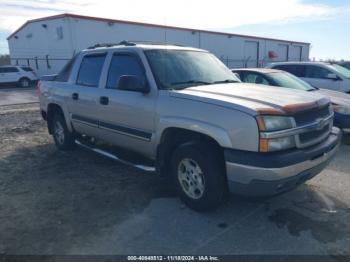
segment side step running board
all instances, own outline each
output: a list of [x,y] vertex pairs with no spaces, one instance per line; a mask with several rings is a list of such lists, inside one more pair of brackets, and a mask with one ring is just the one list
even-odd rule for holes
[[136,168],[147,172],[156,172],[155,167],[151,166],[148,166],[139,164],[135,164],[133,163],[122,159],[116,155],[110,153],[106,151],[96,148],[86,145],[77,140],[75,140],[75,143],[80,146],[84,148],[88,149],[95,152],[99,154],[110,158],[119,162]]

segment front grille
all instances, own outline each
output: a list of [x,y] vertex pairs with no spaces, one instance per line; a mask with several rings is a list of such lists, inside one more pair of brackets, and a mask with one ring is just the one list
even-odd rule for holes
[[[298,147],[304,147],[313,145],[323,141],[323,140],[331,131],[332,126],[332,122],[330,122],[321,129],[315,129],[308,132],[302,133],[298,135],[298,144],[297,142]],[[310,124],[320,119],[324,119],[330,116],[331,113],[329,109],[329,105],[328,105],[321,108],[315,109],[310,110],[298,113],[299,114],[294,115],[296,126],[301,126]]]
[[318,109],[314,109],[302,112],[294,115],[295,120],[297,125],[298,126],[306,124],[313,122],[317,119],[320,118],[324,118],[328,116],[329,116],[330,112],[329,109],[329,105],[328,105]]
[[320,130],[316,130],[305,133],[300,134],[299,137],[301,143],[307,143],[311,141],[315,140],[320,137],[324,136],[328,133],[330,129],[330,125],[326,125],[323,129]]

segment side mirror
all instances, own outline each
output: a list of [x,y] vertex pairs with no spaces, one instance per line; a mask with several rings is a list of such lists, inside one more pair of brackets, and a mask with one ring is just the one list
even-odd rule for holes
[[148,93],[150,90],[149,86],[146,82],[141,80],[138,76],[130,75],[124,75],[120,77],[118,84],[118,89],[122,90],[138,92],[144,93]]
[[337,74],[332,73],[331,73],[327,75],[327,79],[330,79],[336,81],[341,79],[336,75]]

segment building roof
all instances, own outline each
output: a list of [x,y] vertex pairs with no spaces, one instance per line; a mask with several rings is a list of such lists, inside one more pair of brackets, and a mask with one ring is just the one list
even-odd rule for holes
[[268,38],[255,36],[222,32],[206,30],[195,29],[191,28],[187,28],[172,26],[168,26],[155,24],[138,22],[122,20],[118,20],[98,17],[86,16],[67,13],[51,16],[30,20],[29,20],[11,34],[7,39],[8,40],[26,26],[31,23],[56,19],[69,17],[72,18],[91,20],[98,21],[116,23],[120,23],[138,25],[153,27],[170,29],[174,29],[199,32],[206,33],[221,35],[231,36],[236,37],[245,37],[254,39],[265,40],[270,40],[283,42],[297,44],[310,45],[310,43],[304,42],[285,40],[272,38]]

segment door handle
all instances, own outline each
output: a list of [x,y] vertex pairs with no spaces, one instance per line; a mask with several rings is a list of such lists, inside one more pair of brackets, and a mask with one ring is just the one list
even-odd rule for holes
[[74,100],[78,100],[79,98],[79,94],[77,93],[73,93],[72,96],[73,101]]
[[109,98],[104,96],[101,96],[100,99],[100,104],[104,105],[108,105],[109,103]]

